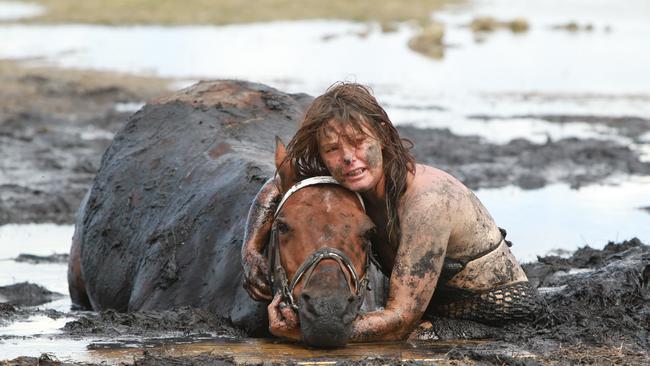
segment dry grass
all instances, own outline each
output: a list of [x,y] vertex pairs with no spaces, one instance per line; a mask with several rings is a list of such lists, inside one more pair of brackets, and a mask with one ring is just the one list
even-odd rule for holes
[[26,20],[26,22],[47,23],[66,23],[70,22],[100,24],[157,24],[170,25],[193,24],[225,24],[272,21],[278,20],[321,19],[342,19],[360,21],[373,21],[386,22],[410,20],[421,20],[429,18],[431,12],[439,9],[444,5],[458,0],[326,0],[183,0],[25,0],[38,3],[46,7],[47,13],[42,16]]

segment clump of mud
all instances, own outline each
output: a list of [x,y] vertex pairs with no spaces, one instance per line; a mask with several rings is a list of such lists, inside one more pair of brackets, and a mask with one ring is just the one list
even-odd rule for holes
[[236,328],[223,318],[203,309],[186,307],[161,311],[148,311],[128,313],[121,313],[111,310],[103,311],[99,313],[90,313],[82,315],[79,319],[66,323],[63,329],[68,335],[77,336],[100,335],[115,336],[128,335],[165,336],[172,332],[182,333],[184,335],[209,334],[220,337],[241,338],[245,336],[244,331]]
[[[586,247],[576,251],[571,258],[549,257],[540,258],[538,262],[525,267],[531,281],[551,288],[543,297],[545,301],[545,309],[534,323],[522,325],[521,330],[512,340],[522,340],[527,337],[532,346],[552,339],[560,343],[603,345],[623,345],[646,350],[650,348],[650,247],[635,238],[618,244],[611,242],[601,251]],[[586,271],[578,271],[574,269],[586,269]]]
[[527,20],[520,17],[507,21],[498,20],[492,17],[486,16],[482,16],[474,18],[468,26],[474,32],[493,32],[500,29],[508,29],[514,33],[521,33],[529,30],[529,24]]
[[46,256],[42,256],[30,254],[21,253],[21,254],[13,260],[16,262],[27,263],[31,264],[52,263],[58,263],[67,264],[69,256],[68,254],[61,253],[57,254],[57,253]]
[[445,28],[444,24],[437,22],[430,22],[421,29],[418,34],[415,35],[409,40],[408,45],[411,49],[424,55],[436,59],[440,59],[444,57],[445,46],[444,41]]
[[534,356],[535,360],[527,360],[536,364],[538,359],[547,362],[574,362],[578,360],[608,360],[612,362],[650,362],[648,351],[650,347],[650,247],[636,238],[620,243],[609,242],[602,251],[584,246],[568,258],[550,256],[539,258],[537,262],[523,266],[532,284],[540,290],[541,309],[532,322],[512,323],[498,328],[468,321],[432,317],[430,325],[420,328],[414,338],[425,339],[490,339],[495,341],[486,347],[458,348],[449,357],[456,359],[466,358],[481,362],[508,364],[520,362],[522,357],[510,360],[505,356],[515,353]]
[[55,292],[50,291],[39,285],[25,282],[15,284],[6,286],[0,286],[0,302],[18,306],[34,306],[43,304],[63,297],[63,295]]

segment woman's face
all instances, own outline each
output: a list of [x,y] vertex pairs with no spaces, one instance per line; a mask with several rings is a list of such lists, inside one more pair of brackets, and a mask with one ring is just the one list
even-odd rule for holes
[[347,126],[335,120],[330,120],[327,124],[324,134],[320,138],[319,144],[320,156],[332,176],[343,186],[355,192],[365,192],[376,189],[380,183],[383,184],[383,163],[381,143],[368,127],[363,126],[363,133],[357,132],[351,126]]

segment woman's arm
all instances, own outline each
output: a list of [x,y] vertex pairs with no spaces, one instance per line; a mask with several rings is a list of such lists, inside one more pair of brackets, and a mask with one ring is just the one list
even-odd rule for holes
[[272,297],[270,285],[268,280],[269,276],[269,268],[267,259],[262,253],[268,241],[273,219],[274,212],[280,199],[280,193],[274,178],[270,178],[261,188],[251,204],[247,218],[241,254],[242,263],[244,270],[244,286],[252,298],[258,301],[270,301]]
[[401,238],[390,280],[389,294],[385,309],[369,313],[356,319],[353,325],[352,341],[359,342],[381,340],[399,340],[405,338],[414,328],[426,309],[435,289],[441,270],[452,226],[452,220],[450,210],[444,207],[438,195],[425,192],[403,203],[401,219]]

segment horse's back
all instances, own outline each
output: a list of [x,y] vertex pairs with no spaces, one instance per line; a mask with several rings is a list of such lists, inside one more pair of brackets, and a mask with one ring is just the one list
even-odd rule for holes
[[81,234],[80,254],[81,272],[90,302],[96,311],[110,308],[122,311],[161,309],[187,305],[203,307],[238,322],[259,326],[261,319],[252,319],[264,312],[262,306],[249,299],[242,287],[242,272],[239,253],[248,206],[261,185],[273,172],[274,135],[289,139],[297,127],[299,118],[310,99],[306,96],[285,94],[259,84],[231,81],[202,82],[170,97],[152,102],[136,113],[118,133],[104,155],[85,207],[81,208],[76,230]]

